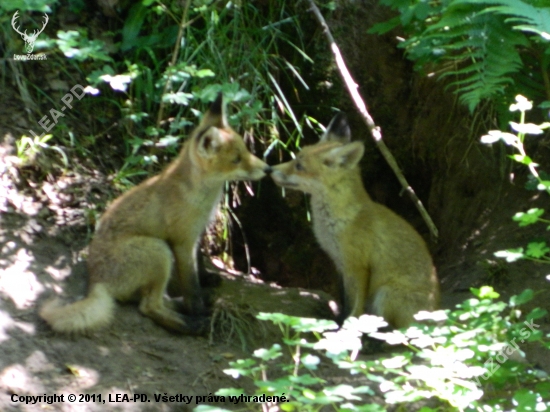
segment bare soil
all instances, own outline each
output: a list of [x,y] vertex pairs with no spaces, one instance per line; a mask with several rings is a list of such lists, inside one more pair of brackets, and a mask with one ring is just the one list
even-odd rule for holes
[[[225,323],[215,326],[212,336],[200,337],[178,336],[165,331],[149,319],[140,315],[135,304],[119,305],[114,323],[106,329],[88,336],[64,336],[53,333],[37,314],[37,309],[44,300],[58,292],[68,299],[78,299],[86,293],[86,267],[82,257],[86,247],[86,233],[70,227],[56,226],[54,216],[40,217],[44,204],[25,196],[4,181],[1,190],[4,195],[0,234],[0,326],[0,409],[24,411],[55,410],[71,411],[82,410],[129,410],[136,411],[189,410],[196,405],[197,396],[210,396],[220,388],[252,384],[245,382],[235,382],[223,372],[229,361],[246,356],[249,350],[275,339],[274,331],[264,330],[252,315],[258,312],[282,312],[293,315],[319,316],[327,306],[328,295],[320,292],[281,288],[241,274],[226,274],[217,292],[219,299],[215,307],[227,311],[224,305],[230,305],[252,331],[248,331],[248,340],[243,342],[237,332]],[[49,406],[44,402],[28,405],[12,402],[12,396],[65,394],[65,400],[69,394],[101,395],[107,403],[88,401],[71,403],[67,401]],[[172,396],[195,396],[190,406],[181,400],[164,403],[154,401],[154,394]],[[133,399],[134,394],[145,394],[151,402],[124,403],[124,393]]]

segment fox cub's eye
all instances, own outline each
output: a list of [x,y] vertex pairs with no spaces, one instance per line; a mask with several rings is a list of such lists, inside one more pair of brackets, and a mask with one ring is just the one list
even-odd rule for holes
[[233,164],[237,164],[241,162],[242,158],[241,160],[241,156],[240,154],[236,156],[232,161]]
[[304,170],[304,166],[299,162],[296,162],[295,165],[295,169],[299,171],[303,171]]

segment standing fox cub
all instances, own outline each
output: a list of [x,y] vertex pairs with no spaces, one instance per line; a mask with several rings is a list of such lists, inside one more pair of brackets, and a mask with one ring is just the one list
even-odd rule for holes
[[364,153],[364,145],[360,142],[350,142],[350,131],[345,115],[341,113],[334,117],[319,143],[304,148],[294,160],[273,167],[271,176],[278,185],[311,194],[312,219],[315,236],[322,247],[332,259],[343,278],[342,309],[338,319],[340,323],[348,316],[359,316],[366,312],[381,316],[392,326],[398,328],[406,327],[414,320],[412,316],[421,310],[435,310],[439,299],[439,286],[431,258],[423,239],[406,221],[384,206],[374,202],[364,189],[358,164]]
[[224,111],[221,93],[183,146],[179,155],[162,173],[147,180],[115,200],[105,213],[89,249],[88,267],[89,271],[89,293],[85,299],[63,306],[56,300],[46,303],[39,313],[57,332],[85,332],[107,325],[113,317],[115,300],[124,301],[138,299],[140,312],[169,330],[189,334],[200,333],[196,318],[192,324],[176,311],[165,306],[163,297],[170,279],[170,294],[183,297],[186,311],[193,315],[205,314],[197,271],[196,251],[198,242],[221,198],[224,182],[238,180],[258,180],[271,170],[269,166],[248,151],[241,137],[229,127]]

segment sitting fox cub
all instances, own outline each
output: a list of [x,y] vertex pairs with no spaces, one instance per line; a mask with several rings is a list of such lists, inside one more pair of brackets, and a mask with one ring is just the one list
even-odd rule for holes
[[84,299],[63,307],[57,299],[42,306],[40,314],[56,332],[83,332],[107,325],[112,319],[116,300],[125,301],[138,298],[140,312],[169,330],[191,334],[200,332],[180,314],[164,305],[163,297],[170,279],[170,292],[184,297],[184,305],[190,314],[201,315],[204,311],[197,271],[196,252],[198,241],[220,200],[225,180],[258,180],[271,170],[269,166],[248,151],[241,137],[229,127],[224,112],[221,93],[196,129],[191,134],[177,158],[160,174],[147,180],[115,200],[105,213],[89,249],[89,295]]
[[381,316],[393,327],[399,328],[408,326],[413,320],[413,315],[422,310],[434,310],[438,306],[439,294],[438,282],[431,258],[423,239],[406,221],[385,207],[372,201],[363,186],[358,164],[364,153],[364,145],[360,142],[350,142],[350,131],[345,114],[339,113],[331,122],[318,144],[304,148],[294,160],[273,167],[271,175],[277,185],[310,193],[314,234],[321,246],[332,259],[343,278],[342,309],[338,319],[340,323],[348,316],[359,316],[366,312]]

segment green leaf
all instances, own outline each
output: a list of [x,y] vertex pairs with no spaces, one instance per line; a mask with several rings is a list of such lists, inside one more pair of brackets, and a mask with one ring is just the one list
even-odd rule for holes
[[499,140],[503,140],[507,145],[515,145],[518,141],[518,137],[512,134],[496,130],[487,132],[489,133],[481,137],[480,142],[486,144],[490,144],[494,143]]
[[550,380],[548,380],[541,382],[537,383],[535,387],[537,391],[541,392],[542,393],[550,394]]
[[486,144],[492,144],[500,140],[501,138],[501,131],[489,131],[487,135],[483,135],[480,139],[481,143]]
[[528,256],[537,259],[541,258],[546,255],[550,252],[550,248],[547,246],[546,242],[542,241],[543,242],[532,242],[528,243],[527,249],[525,253]]
[[410,363],[410,359],[404,356],[400,355],[399,355],[392,358],[382,360],[381,362],[384,367],[390,369],[398,369]]
[[532,390],[526,389],[520,389],[514,393],[513,399],[517,404],[516,410],[521,412],[534,411],[538,410],[537,405],[537,395]]
[[355,394],[369,393],[368,394],[374,395],[374,392],[369,388],[364,386],[360,388],[355,388],[350,385],[341,384],[336,386],[323,389],[323,393],[330,399],[332,398],[342,400],[342,399],[359,401],[362,398]]
[[318,377],[316,377],[306,373],[306,374],[295,376],[289,376],[289,380],[292,384],[296,384],[304,386],[310,386],[320,384],[325,382],[324,380]]
[[470,288],[470,291],[477,297],[481,299],[496,299],[500,297],[500,294],[495,291],[492,286],[482,286],[482,287],[478,289],[474,288]]
[[139,35],[148,11],[147,5],[137,2],[130,9],[128,16],[125,20],[124,26],[122,30],[122,39],[121,50],[124,51],[128,50],[138,44]]
[[533,163],[532,159],[529,156],[525,155],[517,154],[513,154],[515,155],[510,155],[509,157],[517,162],[527,165],[529,165]]
[[160,138],[155,146],[158,147],[173,147],[177,146],[178,143],[182,136],[178,136],[168,135],[167,136]]
[[56,43],[67,58],[73,58],[78,61],[84,61],[88,59],[106,61],[112,61],[111,57],[105,52],[107,48],[105,43],[100,40],[89,40],[86,30],[74,31],[76,30],[70,30],[68,31],[58,31]]
[[515,96],[516,103],[511,104],[509,108],[510,112],[519,111],[523,112],[531,110],[533,106],[532,101],[528,100],[525,96],[519,95]]
[[320,362],[320,358],[318,356],[310,355],[312,354],[307,354],[301,358],[301,363],[308,369],[312,370],[316,370]]
[[550,7],[537,7],[521,0],[493,0],[489,1],[485,0],[486,3],[501,4],[499,6],[488,8],[489,13],[495,11],[510,16],[506,21],[512,23],[521,23],[513,27],[518,30],[535,33],[539,35],[546,40],[550,40]]
[[544,209],[537,208],[533,208],[525,212],[519,212],[514,215],[512,219],[517,222],[519,222],[519,227],[527,226],[538,222],[540,217],[544,214]]
[[291,412],[298,411],[298,409],[295,404],[294,404],[291,402],[286,402],[279,405],[279,406],[281,410],[287,412]]
[[538,134],[542,134],[543,132],[542,128],[538,125],[531,123],[522,123],[524,124],[514,122],[510,122],[512,129],[519,133],[538,135]]
[[215,75],[215,74],[212,70],[208,69],[199,69],[195,74],[196,77],[201,78],[210,77],[214,77]]
[[367,32],[367,33],[372,34],[384,34],[399,26],[401,22],[401,20],[399,16],[397,16],[385,22],[374,24]]
[[530,313],[526,315],[526,318],[529,322],[529,320],[533,319],[535,320],[543,317],[547,315],[547,310],[540,308],[534,308]]
[[188,105],[190,100],[194,98],[193,94],[182,92],[172,92],[163,95],[163,101],[168,103],[182,105],[186,106]]
[[501,258],[505,258],[507,262],[514,262],[525,257],[524,249],[520,247],[521,248],[511,249],[495,252],[494,255]]
[[279,344],[273,344],[271,348],[269,349],[263,349],[265,348],[255,350],[254,352],[254,356],[263,360],[266,361],[272,360],[282,356],[282,352],[281,347]]
[[240,359],[236,361],[228,363],[232,367],[223,371],[223,372],[231,376],[235,379],[241,376],[247,376],[251,374],[255,371],[259,369],[255,360],[250,358],[246,359]]
[[513,306],[518,306],[528,302],[531,301],[534,296],[534,292],[530,289],[527,289],[518,295],[515,295],[510,298],[510,305]]
[[329,330],[338,329],[338,325],[333,321],[323,319],[307,318],[303,318],[281,314],[282,313],[265,313],[261,312],[256,317],[261,320],[269,320],[276,324],[282,324],[290,326],[295,330],[299,332],[316,332],[320,333]]

